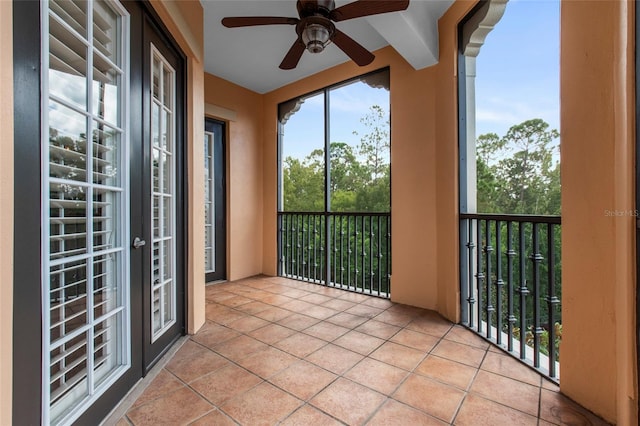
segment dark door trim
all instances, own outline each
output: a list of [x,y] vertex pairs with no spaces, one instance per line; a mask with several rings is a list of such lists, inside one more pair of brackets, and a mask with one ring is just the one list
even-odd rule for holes
[[216,197],[214,201],[215,243],[215,247],[220,249],[215,250],[215,272],[210,272],[205,274],[205,282],[217,281],[226,279],[226,190],[226,125],[224,122],[210,118],[205,118],[205,131],[214,133],[214,156],[215,168],[214,179],[215,193]]
[[40,156],[41,130],[40,78],[41,72],[40,52],[41,48],[40,13],[40,3],[33,1],[13,1],[14,134],[14,228],[13,309],[13,389],[12,413],[14,424],[40,424],[42,399],[41,391],[42,375],[41,369],[42,361],[41,288],[41,252],[40,248],[41,212],[41,160]]

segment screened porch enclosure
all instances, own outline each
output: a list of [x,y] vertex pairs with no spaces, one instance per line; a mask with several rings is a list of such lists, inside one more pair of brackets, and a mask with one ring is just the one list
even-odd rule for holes
[[280,196],[278,216],[278,275],[285,277],[335,287],[382,297],[390,298],[391,261],[390,166],[390,130],[389,69],[383,69],[279,104],[279,188]]

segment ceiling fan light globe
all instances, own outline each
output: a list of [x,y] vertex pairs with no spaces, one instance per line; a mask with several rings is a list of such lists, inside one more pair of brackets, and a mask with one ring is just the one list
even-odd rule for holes
[[311,23],[304,28],[301,35],[302,40],[309,52],[314,53],[319,53],[323,51],[326,46],[330,41],[331,34],[325,26],[315,23]]

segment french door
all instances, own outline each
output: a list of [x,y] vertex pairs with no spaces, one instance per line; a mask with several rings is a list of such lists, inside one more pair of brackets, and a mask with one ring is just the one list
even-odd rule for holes
[[[26,216],[16,223],[16,234],[25,237],[13,250],[20,261],[13,280],[18,296],[14,300],[14,323],[25,325],[14,345],[14,358],[21,360],[14,376],[14,419],[17,424],[90,424],[102,419],[184,331],[183,165],[183,59],[153,20],[145,6],[135,2],[50,0],[41,2],[17,2],[14,18],[14,34],[21,43],[31,43],[38,55],[14,47],[15,87],[37,88],[30,96],[15,100],[17,144],[37,149],[18,148],[15,155],[16,181],[15,217]],[[32,36],[34,21],[42,24],[38,39]],[[37,196],[40,214],[31,212]],[[40,180],[21,179],[23,175],[40,176]],[[40,230],[38,239],[35,232],[23,232],[25,228]]]
[[226,229],[225,188],[225,126],[223,122],[207,118],[205,122],[205,139],[204,143],[205,163],[205,276],[206,282],[218,281],[226,279]]

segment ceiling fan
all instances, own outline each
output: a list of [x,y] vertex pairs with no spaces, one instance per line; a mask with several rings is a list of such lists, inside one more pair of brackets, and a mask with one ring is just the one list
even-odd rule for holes
[[356,18],[384,13],[405,10],[409,4],[409,0],[357,0],[335,9],[335,0],[297,0],[296,4],[299,18],[261,16],[247,17],[227,17],[222,19],[222,24],[228,28],[268,25],[295,25],[297,38],[278,67],[282,69],[295,69],[305,49],[313,53],[321,53],[327,45],[332,42],[360,66],[368,65],[372,62],[375,56],[353,39],[335,27],[334,23]]

